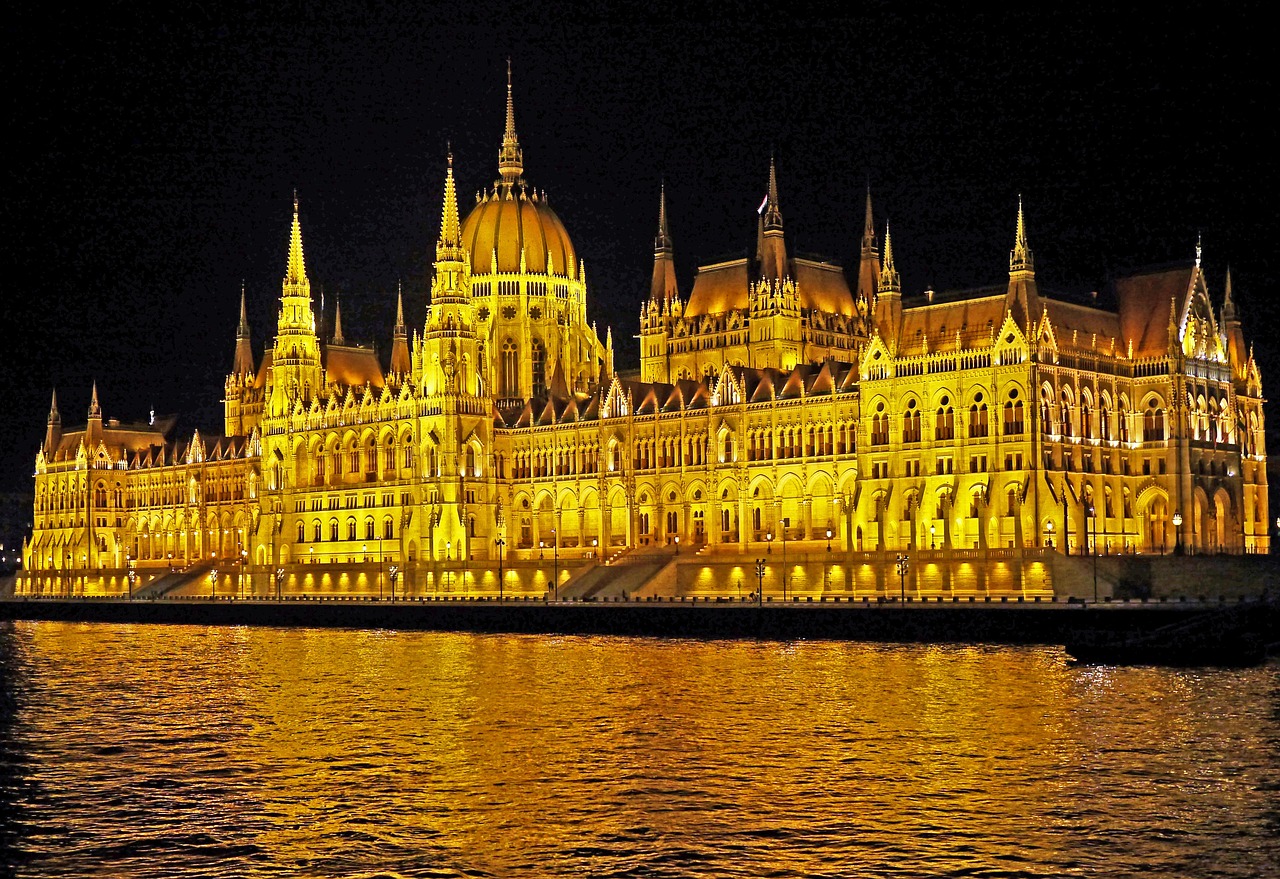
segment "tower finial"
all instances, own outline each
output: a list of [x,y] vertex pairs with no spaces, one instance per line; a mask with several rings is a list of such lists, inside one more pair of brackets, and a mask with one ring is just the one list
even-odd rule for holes
[[1222,309],[1222,313],[1224,321],[1234,320],[1236,316],[1233,298],[1233,287],[1230,266],[1227,265],[1224,290],[1224,300]]
[[774,157],[771,152],[767,201],[767,206],[764,216],[764,225],[766,229],[782,227],[782,219],[778,202],[778,191],[776,175],[776,166]]
[[1022,198],[1019,193],[1015,238],[1015,244],[1010,256],[1010,271],[1032,271],[1034,267],[1033,254],[1027,243]]
[[874,251],[876,245],[872,204],[870,185],[868,183],[866,191],[866,197],[864,227],[864,232],[861,244],[863,252]]
[[332,344],[337,346],[341,346],[345,344],[342,326],[341,315],[341,301],[339,296],[336,303],[334,329]]
[[887,292],[900,293],[900,277],[895,266],[892,248],[890,229],[886,221],[884,253],[879,283],[879,292]]
[[511,62],[508,57],[507,66],[508,79],[507,88],[505,129],[499,159],[500,182],[506,186],[508,195],[511,188],[521,177],[523,170],[522,151],[519,145],[515,128],[512,83]]
[[1200,268],[1202,259],[1202,236],[1200,230],[1197,233],[1197,240],[1195,250],[1195,264],[1196,268]]
[[245,283],[242,278],[241,292],[240,313],[239,323],[237,331],[237,337],[247,337],[249,333],[249,327],[247,317]]
[[397,315],[395,328],[397,332],[405,333],[405,325],[403,309],[402,284],[398,279],[397,288]]
[[88,414],[89,419],[101,419],[102,415],[98,398],[95,379],[93,383],[91,401]]
[[655,251],[666,251],[672,248],[668,225],[665,196],[665,181],[663,179],[660,190],[660,207],[659,214],[658,233],[655,243]]
[[294,195],[294,205],[289,254],[286,275],[286,283],[303,283],[306,279],[305,266],[299,216],[299,204],[296,189]]
[[56,388],[54,388],[52,394],[51,408],[48,419],[50,423],[60,422],[60,414],[58,410]]
[[446,248],[457,248],[461,246],[461,239],[459,215],[456,193],[456,187],[453,174],[452,157],[451,152],[447,158],[447,170],[443,200],[441,230],[437,245],[437,259],[442,259],[442,250]]

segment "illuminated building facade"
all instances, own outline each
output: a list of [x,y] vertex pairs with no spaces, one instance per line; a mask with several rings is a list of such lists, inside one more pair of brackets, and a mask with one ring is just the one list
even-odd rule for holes
[[710,555],[755,557],[774,541],[802,552],[878,553],[1031,550],[1258,553],[1269,551],[1262,384],[1234,306],[1230,275],[1217,308],[1199,261],[1127,276],[1084,304],[1040,292],[1019,204],[1007,279],[988,289],[903,298],[888,228],[880,245],[868,193],[857,272],[788,253],[776,170],[771,163],[754,256],[701,267],[685,300],[676,277],[665,193],[660,198],[653,276],[640,315],[640,378],[615,374],[611,332],[603,343],[587,318],[585,267],[545,195],[525,182],[509,86],[498,180],[461,219],[450,159],[426,323],[410,337],[400,301],[387,364],[371,349],[345,344],[339,311],[330,338],[317,331],[296,198],[275,336],[261,358],[254,359],[243,298],[232,371],[226,380],[224,436],[176,437],[171,418],[133,425],[103,419],[95,390],[86,427],[63,432],[56,397],[35,466],[35,533],[25,555],[30,571],[180,567],[216,556],[259,568],[382,560],[408,565],[530,559],[548,550],[598,558],[624,550],[682,545]]

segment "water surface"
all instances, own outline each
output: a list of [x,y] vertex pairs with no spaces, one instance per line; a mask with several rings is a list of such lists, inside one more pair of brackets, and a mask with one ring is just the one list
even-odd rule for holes
[[609,877],[848,876],[1280,875],[1280,667],[1242,671],[1078,668],[1057,649],[744,642],[18,622],[0,625],[0,871],[25,876]]

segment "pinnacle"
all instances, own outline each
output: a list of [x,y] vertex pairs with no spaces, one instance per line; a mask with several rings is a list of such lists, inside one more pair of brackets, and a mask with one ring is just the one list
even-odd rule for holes
[[289,253],[285,281],[294,284],[306,282],[306,275],[297,195],[295,189],[294,206]]

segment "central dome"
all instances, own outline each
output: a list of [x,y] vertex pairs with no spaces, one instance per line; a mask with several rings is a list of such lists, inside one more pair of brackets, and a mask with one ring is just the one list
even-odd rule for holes
[[462,241],[470,257],[472,276],[493,274],[495,255],[497,274],[516,274],[521,272],[521,252],[525,259],[524,273],[568,276],[576,271],[575,251],[562,221],[538,193],[528,194],[520,187],[500,182],[494,189],[486,192],[462,224]]

